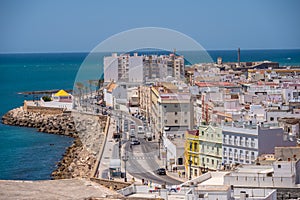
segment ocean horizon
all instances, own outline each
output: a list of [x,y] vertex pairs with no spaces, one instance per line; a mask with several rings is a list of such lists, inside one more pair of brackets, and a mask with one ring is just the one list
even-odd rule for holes
[[[89,53],[87,52],[65,52],[61,53],[0,53],[0,66],[1,72],[0,77],[1,83],[0,88],[2,96],[0,111],[1,117],[11,109],[22,106],[24,100],[34,98],[31,96],[25,96],[17,93],[28,91],[58,89],[72,89],[76,76],[81,64]],[[51,179],[51,172],[56,169],[56,164],[61,158],[67,147],[71,145],[73,139],[65,136],[53,135],[42,133],[38,133],[35,129],[29,128],[9,126],[0,123],[0,179],[10,180],[44,180]],[[277,62],[282,66],[300,66],[300,49],[245,50],[241,49],[241,62],[254,61],[270,61]],[[237,50],[208,50],[208,52],[215,63],[218,57],[222,57],[223,62],[237,62]],[[191,51],[189,57],[193,57],[193,63],[198,62],[197,54],[193,55]],[[107,55],[107,53],[103,53],[101,56]]]

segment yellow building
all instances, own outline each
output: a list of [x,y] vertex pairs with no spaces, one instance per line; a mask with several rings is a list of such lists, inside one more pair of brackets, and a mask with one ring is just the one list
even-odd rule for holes
[[53,101],[62,102],[67,102],[71,103],[72,101],[72,95],[63,90],[59,90],[58,92],[52,95],[52,97]]
[[191,131],[186,131],[185,138],[185,166],[186,176],[189,178],[193,178],[198,176],[201,175],[200,164],[200,158],[199,131],[197,130],[193,130]]

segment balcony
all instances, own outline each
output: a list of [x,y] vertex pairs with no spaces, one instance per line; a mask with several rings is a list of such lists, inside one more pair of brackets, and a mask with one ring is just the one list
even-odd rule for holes
[[251,142],[251,147],[255,148],[253,147],[255,147],[255,142]]
[[246,147],[250,147],[250,142],[248,140],[246,143]]
[[240,154],[239,157],[240,160],[244,160],[244,154]]
[[245,146],[245,140],[240,140],[240,146]]
[[237,160],[238,158],[238,154],[236,153],[234,153],[234,159]]

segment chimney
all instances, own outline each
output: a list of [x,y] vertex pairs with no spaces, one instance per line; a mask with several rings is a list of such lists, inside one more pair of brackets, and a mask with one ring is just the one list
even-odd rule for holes
[[240,48],[238,48],[238,66],[240,66]]

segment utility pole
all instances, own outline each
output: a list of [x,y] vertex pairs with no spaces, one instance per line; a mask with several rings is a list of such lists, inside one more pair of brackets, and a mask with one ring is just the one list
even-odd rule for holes
[[128,157],[126,152],[125,150],[125,155],[123,157],[125,171],[124,176],[124,182],[127,182],[126,167],[126,162],[128,161]]
[[159,145],[158,150],[158,159],[161,159],[160,150],[160,148],[161,144],[160,146],[161,142],[161,132],[159,132],[158,145]]
[[192,161],[190,156],[189,163],[189,180],[193,179],[192,178],[192,167],[191,169]]

